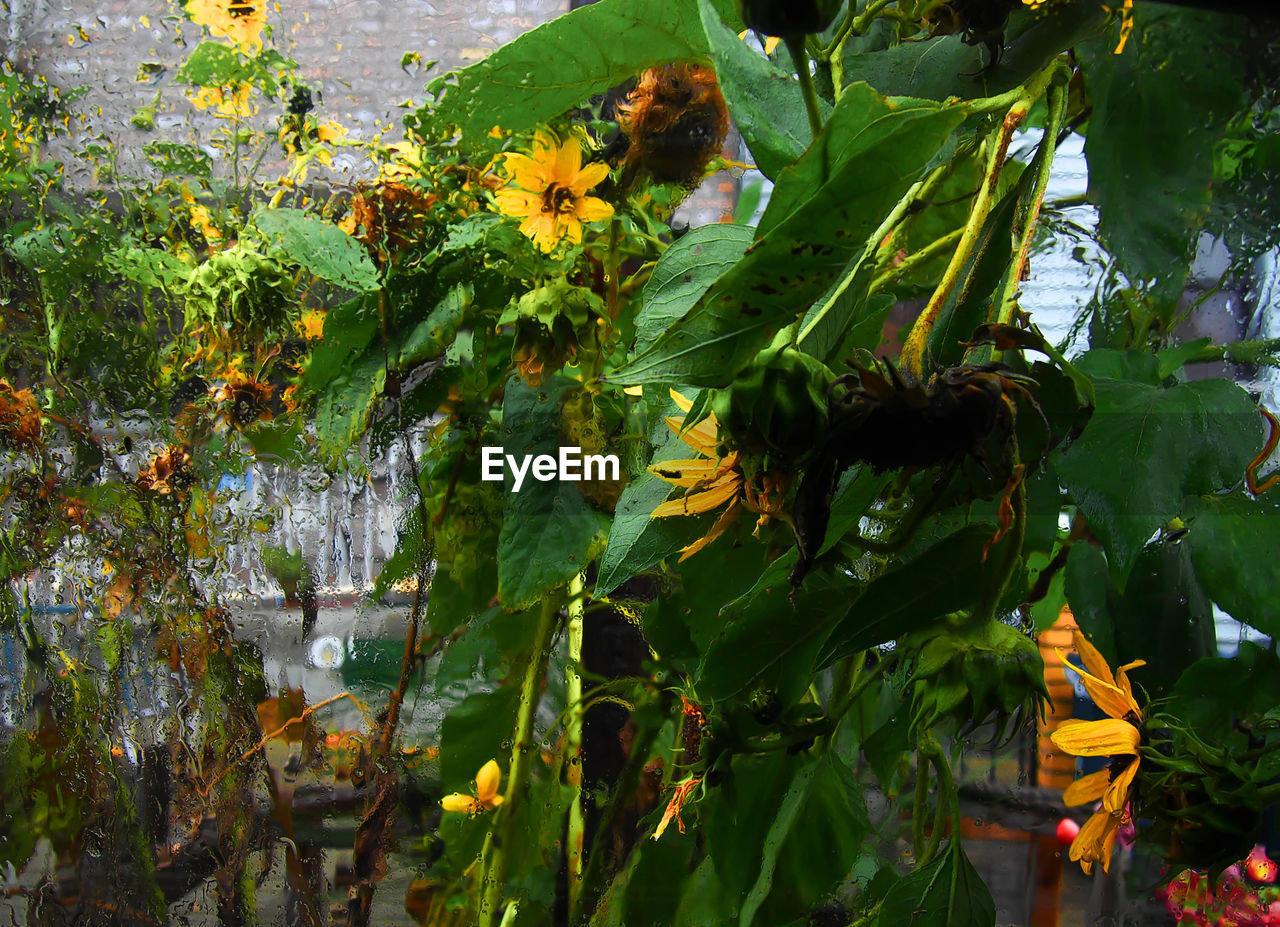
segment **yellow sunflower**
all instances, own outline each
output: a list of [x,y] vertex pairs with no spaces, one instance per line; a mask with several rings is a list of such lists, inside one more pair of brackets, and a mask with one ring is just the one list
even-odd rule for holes
[[1065,752],[1076,756],[1111,757],[1111,762],[1107,768],[1080,778],[1064,791],[1064,803],[1070,806],[1102,801],[1101,807],[1086,823],[1070,846],[1070,860],[1080,862],[1085,873],[1090,873],[1094,862],[1100,861],[1107,871],[1118,830],[1129,816],[1129,800],[1140,762],[1142,712],[1133,695],[1127,671],[1145,665],[1145,661],[1135,661],[1122,666],[1113,675],[1102,654],[1076,629],[1073,633],[1074,646],[1084,665],[1083,669],[1076,668],[1089,695],[1109,717],[1098,721],[1066,720],[1050,735],[1053,743]]
[[187,0],[185,8],[192,21],[209,29],[213,36],[229,38],[246,55],[256,55],[262,47],[261,33],[266,24],[266,12],[264,3],[247,0]]
[[443,809],[450,812],[474,814],[494,809],[503,803],[504,797],[498,793],[501,777],[500,769],[496,760],[490,760],[484,764],[478,772],[475,779],[476,792],[475,797],[461,793],[453,793],[442,798],[440,803]]
[[562,144],[541,133],[535,137],[530,154],[511,153],[503,161],[509,177],[508,183],[494,195],[497,207],[504,215],[522,219],[519,230],[534,241],[543,252],[551,253],[564,238],[574,245],[582,240],[582,224],[610,218],[614,208],[601,199],[585,195],[587,191],[601,182],[609,173],[608,164],[597,162],[583,166],[580,143],[572,136]]

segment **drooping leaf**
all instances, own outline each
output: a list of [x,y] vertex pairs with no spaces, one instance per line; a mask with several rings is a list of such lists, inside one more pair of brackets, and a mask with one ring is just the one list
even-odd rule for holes
[[[845,137],[842,151],[815,145],[800,163],[812,157],[839,165],[829,179],[822,177],[823,166],[802,172],[827,181],[817,188],[809,186],[803,199],[797,194],[788,215],[772,221],[771,229],[745,253],[745,257],[720,277],[685,316],[668,328],[651,348],[608,378],[616,383],[633,384],[677,381],[700,386],[723,386],[782,328],[807,309],[866,245],[868,237],[919,174],[962,117],[959,111],[917,107],[890,110],[853,137]],[[853,99],[870,99],[854,93]]]
[[1241,492],[1225,496],[1203,496],[1189,505],[1186,515],[1190,529],[1188,539],[1197,576],[1206,593],[1223,609],[1239,620],[1252,626],[1274,638],[1280,638],[1280,600],[1276,597],[1280,586],[1280,559],[1275,555],[1280,549],[1280,507],[1265,496],[1255,500]]
[[491,759],[497,759],[502,767],[506,764],[499,745],[510,740],[515,727],[516,709],[519,699],[519,689],[515,686],[503,686],[492,691],[472,693],[447,713],[441,725],[440,772],[442,783],[447,790],[465,793],[474,791],[473,779],[480,768]]
[[[817,652],[837,615],[857,591],[857,584],[843,575],[811,575],[803,588],[794,591],[786,578],[797,561],[794,550],[773,561],[747,593],[724,607],[715,618],[721,630],[706,648],[697,679],[697,692],[715,700],[731,696],[750,686],[771,668],[786,667],[786,672],[770,673],[770,680],[792,690],[799,680],[808,678]],[[798,696],[800,692],[783,692],[780,697],[787,704],[787,695]]]
[[605,595],[627,580],[690,544],[709,528],[708,519],[695,517],[650,518],[652,511],[672,493],[671,485],[651,474],[646,474],[625,488],[616,507],[606,547],[600,562],[596,590],[598,595]]
[[1216,146],[1240,103],[1242,58],[1237,49],[1242,24],[1231,18],[1195,10],[1157,7],[1138,19],[1123,55],[1114,55],[1113,36],[1105,37],[1082,48],[1084,76],[1094,104],[1087,131],[1085,152],[1089,167],[1089,191],[1099,210],[1100,230],[1132,282],[1155,281],[1161,294],[1176,299],[1188,271],[1197,227],[1208,209]]
[[466,142],[482,138],[495,126],[514,133],[539,124],[657,64],[703,57],[707,51],[696,0],[604,0],[575,10],[523,34],[474,65],[434,82],[429,88],[441,95],[430,119],[457,126]]
[[302,209],[277,207],[260,209],[253,216],[253,223],[272,244],[283,250],[289,259],[299,264],[321,279],[360,292],[374,291],[379,285],[377,270],[364,247],[355,239],[336,226]]
[[709,0],[698,0],[701,17],[720,87],[738,128],[759,169],[767,178],[774,179],[782,168],[796,160],[810,143],[812,136],[799,82],[793,75],[777,67],[742,40],[725,24]]
[[319,449],[323,454],[332,458],[341,457],[357,440],[367,426],[374,407],[385,386],[387,369],[384,358],[371,351],[362,356],[351,368],[345,370],[329,383],[317,406],[315,424]]
[[670,325],[686,314],[698,301],[717,278],[740,259],[754,237],[754,230],[745,226],[726,224],[710,224],[690,231],[669,247],[662,255],[644,288],[642,308],[636,317],[636,351],[642,352],[648,349]]
[[909,923],[923,927],[993,927],[996,923],[996,908],[990,893],[954,835],[947,849],[936,859],[913,872],[892,886],[885,897],[875,923],[879,927],[889,927]]
[[[1178,514],[1186,495],[1213,492],[1237,484],[1261,443],[1261,421],[1246,392],[1226,380],[1202,380],[1165,389],[1131,381],[1097,379],[1096,386],[1097,408],[1081,436],[1066,450],[1055,455],[1053,467],[1099,539],[1106,545],[1113,575],[1122,585],[1138,551],[1159,527]],[[1124,466],[1098,466],[1104,460],[1124,461]]]
[[[499,599],[505,608],[524,608],[536,602],[545,592],[565,582],[585,568],[603,546],[607,532],[607,519],[592,509],[576,483],[553,478],[545,482],[534,478],[530,471],[518,492],[510,492],[498,544]],[[503,405],[503,452],[517,458],[559,455],[559,416],[566,392],[580,386],[557,376],[537,388],[528,386],[518,375],[508,380]],[[508,474],[508,489],[514,486]]]

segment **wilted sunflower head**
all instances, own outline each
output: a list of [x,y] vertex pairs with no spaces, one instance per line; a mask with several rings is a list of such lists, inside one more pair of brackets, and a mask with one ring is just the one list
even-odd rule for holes
[[273,389],[271,385],[258,380],[250,376],[233,376],[218,392],[217,397],[223,408],[222,413],[233,428],[244,428],[263,418],[270,418],[269,404]]
[[155,455],[139,474],[137,481],[138,488],[164,496],[178,497],[194,483],[194,474],[188,449],[180,445],[172,445]]
[[428,213],[437,200],[435,194],[424,193],[400,181],[387,181],[374,184],[361,184],[352,200],[350,214],[342,224],[343,229],[361,241],[377,257],[384,259],[389,255],[405,250],[414,243],[421,240]]
[[619,127],[631,142],[626,158],[622,184],[624,188],[643,172],[659,183],[673,183],[687,188],[700,181],[710,160],[721,152],[728,131],[729,115],[714,72],[710,67],[692,64],[671,64],[646,70],[617,111]]
[[40,407],[30,389],[15,390],[7,380],[0,379],[0,438],[15,448],[37,449],[40,444],[42,421]]

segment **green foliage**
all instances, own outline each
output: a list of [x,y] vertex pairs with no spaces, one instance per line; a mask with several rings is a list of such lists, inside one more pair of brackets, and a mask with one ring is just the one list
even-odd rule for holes
[[[1272,339],[1222,345],[1178,339],[1192,244],[1238,206],[1248,231],[1224,235],[1238,268],[1269,238],[1256,199],[1280,133],[1272,95],[1244,83],[1269,65],[1224,16],[1138,6],[1126,51],[1099,2],[1012,3],[1007,25],[973,20],[975,4],[811,4],[811,36],[794,35],[798,7],[761,0],[602,0],[544,24],[468,68],[438,79],[397,147],[340,137],[310,114],[298,70],[264,33],[261,52],[215,38],[195,44],[174,77],[181,84],[289,106],[279,133],[234,114],[192,146],[170,138],[150,105],[134,121],[157,136],[141,153],[157,178],[122,180],[115,152],[96,138],[82,147],[107,195],[64,189],[61,164],[40,160],[75,99],[0,68],[0,187],[7,197],[0,284],[1,627],[22,658],[20,730],[3,743],[0,860],[21,869],[45,837],[64,861],[136,856],[139,882],[111,902],[156,910],[152,844],[122,774],[142,733],[121,680],[170,679],[154,749],[170,757],[178,808],[157,834],[217,820],[221,910],[252,914],[252,809],[281,795],[271,713],[300,711],[235,625],[245,545],[291,599],[317,604],[312,550],[268,545],[273,512],[229,505],[254,460],[357,481],[387,472],[403,493],[397,545],[366,596],[404,617],[409,640],[353,634],[341,677],[361,709],[340,719],[307,711],[302,768],[345,768],[369,800],[350,822],[356,883],[347,922],[362,925],[389,868],[417,865],[410,910],[427,923],[803,927],[821,922],[992,927],[996,906],[962,847],[954,735],[1035,706],[1044,689],[1038,648],[1025,628],[1051,625],[1065,603],[1112,668],[1131,663],[1142,763],[1130,802],[1142,842],[1191,866],[1229,862],[1275,808],[1280,771],[1275,648],[1215,656],[1213,605],[1274,637],[1280,512],[1257,484],[1263,422],[1249,394],[1226,379],[1197,379],[1196,361],[1274,362]],[[1024,281],[1050,231],[1092,236],[1039,187],[1068,134],[1084,135],[1105,273],[1087,318],[1093,349],[1070,359],[1042,338]],[[631,170],[642,155],[679,161],[721,129],[709,63],[755,163],[775,185],[756,229],[760,186],[737,202],[737,222],[671,231],[682,190]],[[416,850],[386,851],[417,794],[469,793],[488,760],[502,768],[501,805],[418,818],[431,832]],[[484,465],[486,447],[523,462],[570,448],[619,458],[618,478],[494,480]],[[57,589],[74,590],[76,634],[34,615],[41,564],[58,564]],[[336,144],[382,166],[378,177],[314,198]],[[701,67],[650,72],[628,106],[647,111],[649,135],[615,136],[616,104],[647,68],[672,62]],[[737,36],[743,14],[794,39],[771,57]],[[914,321],[910,351],[891,356],[912,303],[940,310]],[[111,832],[106,851],[85,840],[89,805]]]
[[358,292],[374,290],[378,285],[377,271],[365,249],[356,241],[332,224],[301,209],[277,208],[259,211],[250,218],[252,222],[271,244],[319,278]]

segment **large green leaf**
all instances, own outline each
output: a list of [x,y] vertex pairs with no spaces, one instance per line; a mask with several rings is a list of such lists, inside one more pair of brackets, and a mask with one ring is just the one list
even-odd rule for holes
[[909,923],[918,927],[994,927],[996,920],[995,905],[989,891],[954,835],[947,850],[935,860],[911,873],[893,886],[885,897],[875,923],[879,927],[893,927]]
[[646,474],[626,487],[618,501],[605,550],[601,558],[596,589],[598,595],[605,595],[622,583],[693,542],[709,528],[708,519],[687,517],[651,518],[651,512],[671,494],[672,486],[652,474]]
[[644,288],[642,310],[637,314],[636,352],[642,352],[648,349],[670,325],[686,314],[698,301],[717,278],[740,259],[753,239],[756,232],[750,227],[730,224],[711,224],[689,231],[663,253]]
[[974,523],[935,543],[915,559],[876,578],[846,612],[827,638],[818,662],[819,669],[863,649],[895,639],[946,615],[973,606],[982,596],[994,570],[983,559],[983,550],[994,534],[996,526]]
[[[688,314],[668,328],[650,349],[608,378],[616,382],[630,384],[677,381],[700,386],[723,386],[780,330],[810,306],[866,245],[869,236],[920,173],[961,119],[961,111],[906,107],[884,113],[851,137],[832,131],[846,142],[843,148],[814,144],[800,164],[816,159],[793,176],[826,180],[820,187],[809,186],[802,200],[794,181],[788,184],[787,202],[797,201],[785,218],[771,219],[771,229],[747,251],[743,259],[718,278]],[[856,92],[852,98],[885,108]],[[824,175],[830,165],[836,165],[829,179]]]
[[1275,555],[1280,549],[1280,506],[1263,499],[1254,500],[1241,492],[1226,496],[1207,496],[1193,501],[1186,513],[1190,527],[1188,538],[1198,579],[1208,595],[1222,608],[1238,620],[1249,624],[1274,638],[1280,638],[1280,559]]
[[[511,492],[504,513],[497,554],[500,603],[510,609],[529,607],[550,589],[565,582],[584,569],[591,558],[602,548],[607,532],[606,518],[592,509],[576,483],[558,480],[538,481],[529,472],[519,492]],[[513,376],[507,383],[503,406],[503,453],[519,458],[559,454],[560,412],[566,393],[580,385],[556,376],[540,387],[529,387],[519,376]],[[514,485],[508,475],[508,487]]]
[[375,291],[379,285],[377,270],[363,245],[335,225],[301,209],[277,207],[258,210],[253,216],[253,223],[269,242],[282,249],[290,260],[299,264],[319,278],[359,292]]
[[1115,56],[1113,36],[1091,43],[1083,57],[1085,79],[1095,106],[1088,125],[1085,152],[1089,167],[1089,190],[1099,209],[1101,233],[1133,282],[1155,280],[1170,299],[1180,294],[1194,247],[1195,231],[1208,209],[1214,166],[1214,150],[1241,101],[1242,58],[1237,49],[1242,22],[1200,11],[1153,7],[1138,18],[1124,54]]
[[515,728],[516,709],[519,699],[519,689],[515,686],[505,686],[490,692],[478,692],[469,696],[450,710],[441,723],[440,779],[447,790],[461,792],[474,791],[473,779],[480,768],[491,759],[497,759],[504,765],[500,744],[509,741]]
[[431,118],[459,127],[466,142],[482,138],[496,125],[507,131],[520,131],[542,123],[595,95],[621,83],[647,67],[668,62],[706,57],[707,48],[695,0],[600,0],[537,27],[503,46],[484,60],[432,83],[430,89],[442,94]]
[[779,685],[795,691],[779,693],[786,704],[788,695],[798,696],[807,684],[813,659],[835,620],[858,586],[842,574],[811,574],[802,588],[794,591],[786,579],[797,559],[794,550],[775,560],[746,594],[722,608],[716,619],[721,629],[705,651],[697,682],[697,692],[713,700],[732,696],[754,683],[770,668],[785,666],[786,672],[777,673]]
[[[768,755],[737,758],[722,787],[711,794],[704,825],[708,850],[725,891],[725,905],[737,910],[739,926],[783,923],[773,908],[777,907],[789,914],[805,910],[834,889],[851,868],[866,830],[865,816],[855,812],[856,783],[835,766],[839,762],[832,756],[789,755],[779,752]],[[794,857],[802,857],[801,867],[792,866]]]
[[375,404],[382,393],[386,379],[386,366],[384,358],[372,351],[365,354],[350,368],[346,369],[330,382],[320,400],[316,411],[315,424],[319,447],[322,453],[332,458],[341,457],[359,437],[367,426]]
[[1261,421],[1245,391],[1225,380],[1202,380],[1165,389],[1142,383],[1102,378],[1096,381],[1097,408],[1081,436],[1066,451],[1055,454],[1054,465],[1063,485],[1089,521],[1091,529],[1107,547],[1109,563],[1118,583],[1122,585],[1138,551],[1160,526],[1179,513],[1186,495],[1214,492],[1237,484],[1261,443]]
[[709,0],[700,0],[699,5],[703,25],[721,89],[738,128],[760,171],[772,180],[780,170],[797,159],[809,144],[813,137],[804,105],[799,81],[791,73],[783,71],[740,39],[734,31],[725,25]]
[[1166,694],[1189,663],[1214,651],[1214,629],[1211,604],[1199,584],[1186,543],[1159,543],[1146,547],[1136,559],[1127,585],[1122,594],[1111,580],[1104,555],[1095,546],[1080,544],[1072,549],[1066,568],[1065,591],[1079,625],[1114,667],[1137,660],[1146,660],[1147,666],[1130,671],[1132,680],[1153,696]]

